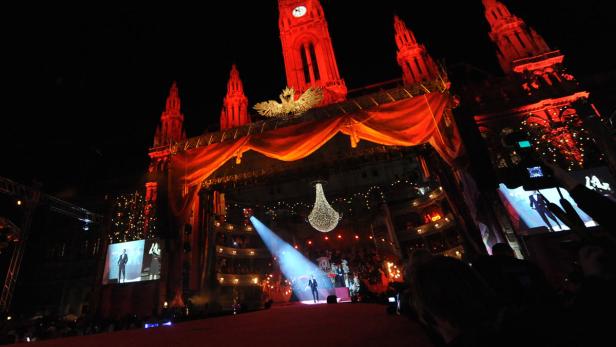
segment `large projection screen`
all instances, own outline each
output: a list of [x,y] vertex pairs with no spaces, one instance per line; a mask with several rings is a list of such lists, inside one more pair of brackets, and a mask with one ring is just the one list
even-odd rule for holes
[[107,253],[103,278],[103,284],[112,284],[138,282],[143,281],[156,280],[160,278],[160,274],[162,253],[162,243],[157,239],[147,239],[111,244],[109,245]]

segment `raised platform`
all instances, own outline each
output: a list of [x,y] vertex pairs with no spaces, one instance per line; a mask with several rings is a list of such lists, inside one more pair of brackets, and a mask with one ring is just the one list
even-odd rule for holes
[[338,347],[351,346],[411,346],[418,347],[432,345],[416,323],[404,317],[386,314],[386,306],[372,304],[304,305],[297,303],[293,305],[275,306],[268,310],[186,322],[164,327],[126,331],[43,341],[34,345],[41,346],[99,346],[103,347],[138,346],[263,346],[291,346],[295,347],[334,346]]

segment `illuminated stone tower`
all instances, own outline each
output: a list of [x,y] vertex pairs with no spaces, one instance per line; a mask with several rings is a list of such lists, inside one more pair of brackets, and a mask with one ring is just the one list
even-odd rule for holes
[[[521,19],[510,13],[508,9],[501,2],[494,0],[483,0],[486,18],[491,27],[490,38],[496,45],[499,62],[504,72],[509,73],[513,71],[518,72],[531,68],[527,63],[530,58],[540,56],[551,51],[549,47],[540,35],[538,34]],[[556,61],[546,62],[553,65]],[[562,62],[562,54],[558,63]]]
[[279,0],[279,24],[287,81],[288,85],[301,93],[310,87],[321,87],[324,91],[324,97],[322,105],[338,102],[346,98],[347,90],[344,80],[340,77],[323,9],[318,0]]
[[169,145],[187,138],[183,125],[184,116],[180,109],[181,105],[177,86],[176,82],[173,82],[168,96],[166,102],[165,110],[162,112],[160,124],[156,130],[154,138],[153,146],[149,153],[151,159],[149,168],[148,181],[146,184],[146,201],[152,203],[156,202],[159,173],[164,171],[166,168],[167,159],[169,155]]
[[[583,132],[582,122],[576,111],[572,106],[577,100],[588,98],[589,93],[580,89],[573,76],[566,72],[563,62],[564,57],[559,50],[551,50],[542,37],[531,28],[521,19],[512,14],[501,2],[494,0],[483,0],[486,18],[491,28],[489,36],[497,48],[497,56],[502,69],[508,75],[509,87],[505,84],[493,89],[499,91],[505,102],[501,105],[510,104],[509,119],[517,119],[519,124],[511,123],[506,131],[521,129],[530,135],[533,141],[533,149],[569,170],[584,167],[585,161],[584,147],[588,147],[584,139],[588,137]],[[480,125],[492,130],[505,126],[507,117],[503,116],[478,117]],[[505,161],[501,160],[501,166],[506,165]]]
[[407,28],[405,23],[397,16],[394,16],[395,40],[398,48],[397,55],[397,61],[403,71],[403,78],[404,84],[411,84],[433,79],[435,78],[438,72],[437,66],[427,51],[424,45],[417,42],[412,31]]
[[180,107],[180,101],[179,94],[176,82],[173,83],[166,101],[166,107],[161,116],[161,123],[157,128],[154,140],[154,147],[164,146],[185,139],[186,135],[183,129],[183,124],[184,116],[181,112]]
[[224,99],[223,105],[220,118],[220,129],[225,130],[231,128],[238,127],[251,122],[247,109],[248,105],[248,100],[244,94],[242,82],[235,64],[231,68],[230,77],[227,86],[227,93]]

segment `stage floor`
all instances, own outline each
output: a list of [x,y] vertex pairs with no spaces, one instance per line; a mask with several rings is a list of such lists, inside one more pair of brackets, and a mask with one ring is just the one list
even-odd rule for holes
[[386,314],[386,306],[371,304],[332,304],[303,305],[298,303],[293,305],[275,306],[267,310],[179,323],[168,327],[123,331],[79,337],[75,337],[35,342],[35,346],[99,346],[103,347],[136,346],[261,346],[337,346],[412,346],[416,347],[431,346],[430,342],[420,329],[418,324],[405,317]]

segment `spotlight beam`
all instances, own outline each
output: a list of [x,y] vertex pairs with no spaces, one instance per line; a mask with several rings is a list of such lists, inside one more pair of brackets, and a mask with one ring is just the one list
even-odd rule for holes
[[295,295],[302,301],[313,301],[312,293],[308,285],[308,281],[312,275],[318,283],[319,295],[319,299],[324,300],[327,296],[333,292],[333,286],[330,279],[327,276],[320,268],[305,257],[291,245],[283,240],[254,216],[249,217],[257,232],[269,250],[278,260],[281,270],[287,279],[291,281]]

